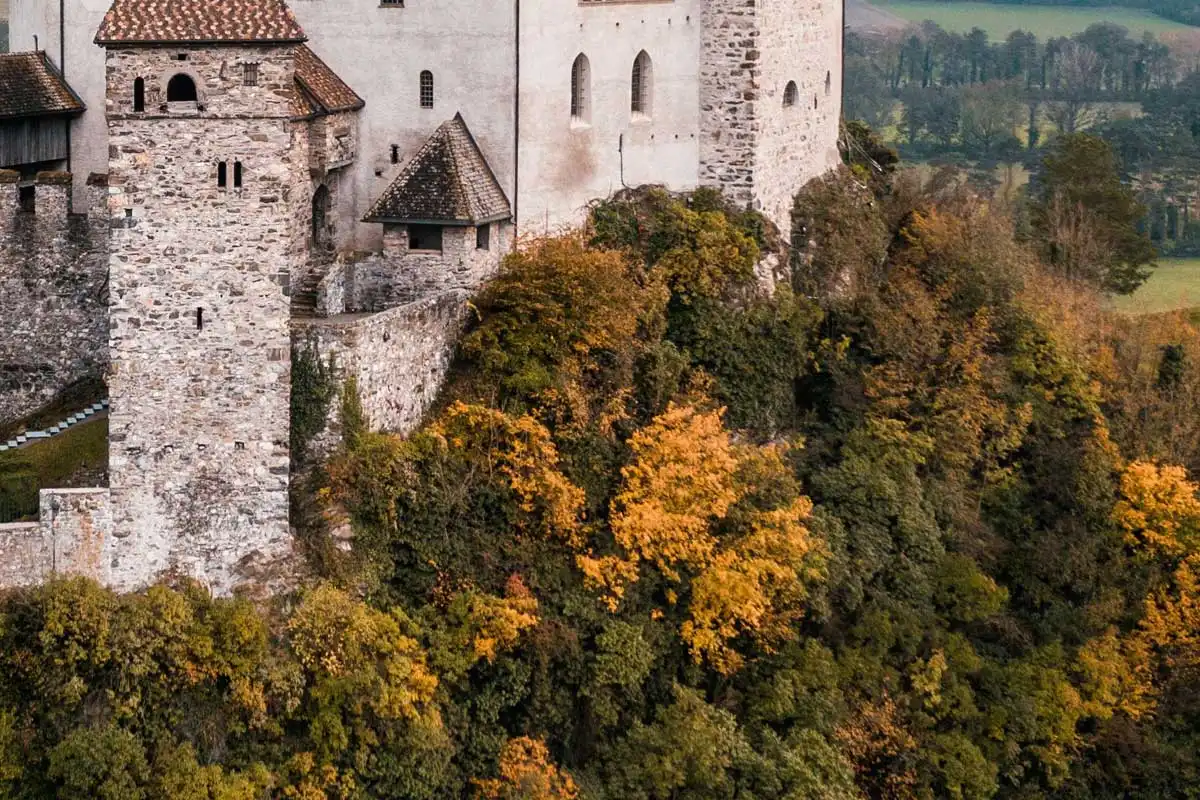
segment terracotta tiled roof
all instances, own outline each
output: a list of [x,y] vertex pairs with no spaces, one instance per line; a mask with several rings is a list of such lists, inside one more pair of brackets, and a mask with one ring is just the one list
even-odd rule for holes
[[296,116],[305,117],[359,110],[365,105],[364,101],[322,60],[305,45],[296,48],[295,59],[295,72],[296,94],[293,110]]
[[363,221],[404,223],[431,222],[466,225],[511,218],[511,205],[460,114],[455,118],[441,125],[405,167],[397,178],[376,202]]
[[84,104],[49,61],[44,51],[8,54],[0,54],[0,118],[10,118],[82,113],[85,109]]
[[95,39],[98,44],[241,43],[267,42],[301,42],[307,39],[292,12],[282,0],[114,0]]

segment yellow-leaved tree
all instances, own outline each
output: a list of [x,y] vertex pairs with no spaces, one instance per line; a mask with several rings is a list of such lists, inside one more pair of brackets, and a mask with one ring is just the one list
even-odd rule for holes
[[[810,583],[820,578],[823,549],[804,525],[813,506],[799,491],[778,447],[734,446],[718,411],[671,403],[666,411],[633,436],[630,442],[633,459],[622,471],[622,487],[614,498],[610,524],[617,552],[599,556],[590,552],[577,559],[589,585],[603,590],[610,610],[618,608],[628,586],[642,578],[644,568],[653,568],[669,583],[687,587],[689,600],[680,631],[694,658],[728,675],[740,668],[744,659],[730,644],[743,635],[766,649],[789,637]],[[672,605],[680,593],[673,588],[666,593]]]
[[526,737],[508,740],[500,754],[499,779],[474,780],[477,797],[483,800],[573,800],[578,797],[578,789],[570,774],[554,765],[550,760],[548,751],[544,742]]

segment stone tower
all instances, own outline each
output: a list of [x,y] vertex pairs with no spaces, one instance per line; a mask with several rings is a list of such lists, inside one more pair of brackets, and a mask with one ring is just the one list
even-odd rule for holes
[[288,285],[305,266],[310,194],[306,132],[295,120],[295,51],[306,38],[289,10],[278,0],[226,0],[220,3],[180,3],[167,0],[116,0],[95,39],[106,49],[110,206],[113,229],[110,264],[111,319],[110,434],[111,543],[106,558],[107,582],[119,589],[134,588],[171,572],[188,573],[222,594],[249,580],[262,581],[262,570],[290,552],[288,514],[290,365]]
[[806,181],[835,167],[840,161],[837,146],[842,87],[841,64],[842,0],[703,0],[700,58],[700,184],[720,187],[737,203],[752,205],[788,231],[792,199]]

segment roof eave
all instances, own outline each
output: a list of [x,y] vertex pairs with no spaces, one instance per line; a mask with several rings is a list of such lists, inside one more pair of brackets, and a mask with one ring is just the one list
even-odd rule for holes
[[476,227],[501,221],[511,220],[511,213],[476,219],[453,219],[455,220],[388,217],[373,215],[369,215],[362,220],[365,223],[377,223],[397,225],[437,225],[445,227]]
[[271,46],[296,45],[303,44],[308,41],[308,37],[280,39],[231,40],[227,39],[203,40],[161,40],[103,39],[98,36],[93,40],[95,44],[104,47],[176,47],[180,46],[197,47],[230,46],[254,46],[258,45]]

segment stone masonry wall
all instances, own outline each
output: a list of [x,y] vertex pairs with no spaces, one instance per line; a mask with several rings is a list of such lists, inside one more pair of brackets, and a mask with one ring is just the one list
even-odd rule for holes
[[[464,290],[453,290],[378,314],[320,319],[298,319],[293,322],[293,336],[297,347],[313,347],[324,361],[332,357],[340,379],[355,377],[363,407],[372,428],[407,434],[416,428],[434,401],[451,365],[455,344],[468,318],[470,294]],[[325,438],[341,436],[338,410],[333,408]]]
[[[707,0],[701,54],[701,111],[700,182],[705,185],[720,186],[735,203],[755,206],[789,235],[793,197],[807,181],[835,167],[839,161],[837,142],[840,114],[841,4],[832,0]],[[798,85],[797,104],[785,108],[784,91],[792,80]]]
[[373,312],[385,310],[448,290],[461,288],[476,289],[497,272],[502,258],[512,248],[512,227],[509,222],[491,223],[490,246],[486,251],[477,248],[476,229],[472,227],[443,227],[443,248],[441,252],[419,251],[410,250],[407,226],[385,225],[383,253],[355,263],[347,265],[348,279],[346,283],[345,309],[354,312]]
[[[759,81],[761,126],[755,153],[756,168],[754,194],[757,207],[782,228],[786,236],[790,231],[790,217],[795,195],[810,180],[835,168],[841,162],[837,147],[841,109],[841,53],[842,3],[838,0],[779,0],[763,4],[759,13],[761,54]],[[784,91],[789,81],[797,82],[799,102],[789,108],[783,105]]]
[[[227,47],[110,51],[108,61],[111,207],[115,226],[110,264],[111,293],[110,472],[114,538],[123,542],[112,549],[111,584],[120,590],[138,586],[172,570],[190,575],[226,594],[245,580],[251,566],[286,558],[291,549],[288,523],[290,354],[288,283],[303,263],[311,185],[308,169],[307,129],[289,118],[293,55],[290,47]],[[162,108],[148,89],[147,114],[135,114],[127,101],[135,76],[160,86],[181,70],[196,79],[201,108]],[[238,63],[259,63],[259,86],[244,87]],[[227,163],[227,186],[218,187],[218,162]],[[242,187],[235,186],[234,164],[242,164]]]
[[756,144],[761,125],[757,112],[761,87],[759,77],[761,55],[756,0],[706,0],[702,16],[702,33],[700,53],[700,159],[699,178],[701,185],[721,187],[730,199],[741,205],[748,205],[753,199]]
[[63,173],[42,173],[35,188],[35,213],[19,212],[17,173],[0,171],[0,307],[5,320],[0,327],[0,425],[22,418],[53,399],[60,391],[81,380],[102,378],[107,366],[107,255],[109,226],[104,204],[107,187],[102,175],[95,177],[88,185],[90,204],[87,214],[70,214],[71,176]]

